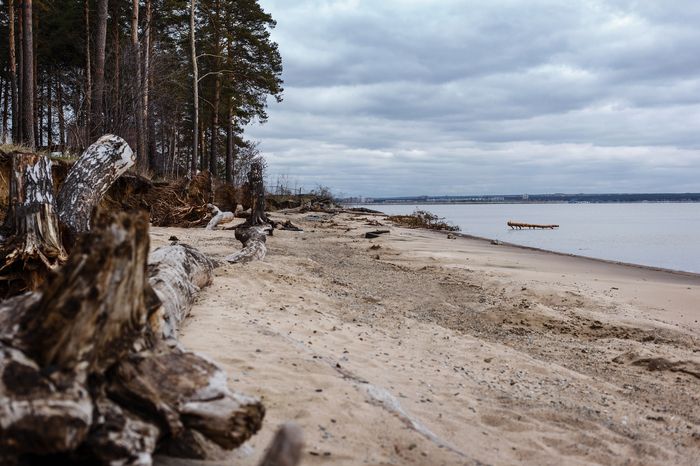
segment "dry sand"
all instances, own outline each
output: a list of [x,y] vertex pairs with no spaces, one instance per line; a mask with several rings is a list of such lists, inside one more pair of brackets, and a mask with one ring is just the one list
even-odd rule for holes
[[[255,452],[251,457],[216,464],[256,465],[279,425],[291,419],[303,427],[306,443],[301,464],[422,464],[565,465],[592,464],[700,464],[700,310],[700,275],[678,274],[537,251],[460,237],[450,240],[442,233],[391,227],[391,234],[368,240],[363,233],[377,229],[366,224],[366,216],[342,214],[326,220],[306,219],[304,214],[272,214],[272,218],[296,222],[305,232],[277,231],[268,240],[266,261],[241,265],[226,264],[217,270],[214,284],[203,291],[181,331],[181,344],[216,360],[228,372],[230,389],[261,397],[267,409],[263,430],[248,442]],[[241,247],[228,230],[153,228],[153,248],[165,244],[172,234],[219,260]]]

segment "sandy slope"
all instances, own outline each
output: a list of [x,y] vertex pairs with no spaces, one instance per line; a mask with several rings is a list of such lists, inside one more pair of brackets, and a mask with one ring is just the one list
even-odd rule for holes
[[[346,213],[327,220],[304,219],[304,215],[272,215],[278,219],[290,218],[305,229],[304,233],[277,231],[268,241],[268,255],[264,262],[220,267],[214,285],[204,291],[181,332],[181,343],[216,360],[228,372],[232,389],[262,397],[267,408],[264,428],[251,442],[255,455],[228,464],[256,465],[278,425],[293,419],[304,428],[306,445],[302,464],[522,464],[545,465],[608,464],[700,464],[700,310],[700,276],[680,275],[541,252],[465,238],[450,240],[442,233],[391,228],[391,234],[374,240],[363,239],[364,232],[377,229]],[[153,229],[153,247],[161,246],[171,234],[219,259],[240,248],[231,231]]]

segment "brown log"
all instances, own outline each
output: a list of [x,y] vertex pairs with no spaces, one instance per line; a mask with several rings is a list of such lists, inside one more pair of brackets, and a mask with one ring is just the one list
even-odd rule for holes
[[87,361],[90,374],[100,374],[131,350],[135,340],[141,337],[149,318],[161,305],[147,281],[148,229],[149,218],[145,213],[131,215],[121,213],[114,216],[96,215],[93,220],[96,231],[82,234],[61,273],[49,277],[43,289],[43,295],[39,304],[19,320],[20,334],[18,347],[44,367],[53,365],[65,370],[73,370],[78,363]]
[[103,464],[148,464],[151,456],[155,451],[161,432],[157,426],[147,421],[105,397],[101,397],[95,401],[95,418],[90,432],[82,447]]
[[71,169],[57,197],[57,209],[60,220],[69,228],[70,234],[68,241],[72,243],[76,240],[79,234],[90,229],[90,216],[94,208],[100,201],[105,193],[116,179],[135,163],[133,152],[127,143],[120,137],[108,134],[101,137],[85,151]]
[[182,452],[181,457],[202,458],[197,452],[203,447],[187,431],[196,431],[223,449],[231,450],[239,446],[260,429],[265,409],[258,400],[249,396],[230,392],[226,384],[227,377],[224,371],[212,361],[199,355],[161,344],[156,348],[136,354],[119,364],[110,378],[112,382],[108,388],[110,397],[149,415],[149,419],[156,419],[177,445],[176,449]]
[[12,157],[12,167],[10,175],[10,210],[6,216],[3,231],[9,237],[0,253],[0,298],[5,298],[27,290],[35,290],[43,281],[48,272],[65,262],[67,255],[62,245],[58,219],[55,210],[54,188],[52,183],[51,160],[40,155],[15,153]]

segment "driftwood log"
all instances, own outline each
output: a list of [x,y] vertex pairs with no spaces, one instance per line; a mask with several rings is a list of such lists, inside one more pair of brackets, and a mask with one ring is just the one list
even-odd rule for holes
[[[203,261],[199,251],[181,245],[159,248],[147,265],[149,216],[121,213],[113,216],[99,215],[93,217],[91,231],[81,235],[65,266],[48,278],[40,291],[11,298],[0,305],[0,464],[13,464],[38,455],[45,461],[87,461],[117,464],[150,464],[152,454],[157,450],[187,458],[219,459],[241,444],[260,428],[265,410],[257,399],[228,391],[225,373],[209,359],[181,349],[172,331],[169,339],[164,336],[166,311],[158,295],[177,296],[176,302],[191,304],[191,294],[196,287],[192,280],[203,285],[211,281],[212,261]],[[185,278],[173,272],[172,264],[177,256],[185,258]],[[176,276],[175,283],[163,287]]]
[[233,212],[228,211],[224,212],[215,206],[211,206],[213,218],[211,220],[205,228],[205,230],[212,230],[219,224],[228,223],[234,220],[234,216]]
[[243,248],[235,253],[226,257],[225,260],[232,263],[245,263],[253,261],[262,261],[266,253],[265,241],[266,243],[266,230],[271,235],[276,224],[273,220],[269,219],[265,213],[265,206],[266,206],[262,163],[251,163],[251,170],[248,174],[248,185],[250,189],[251,203],[251,211],[249,216],[244,223],[235,228],[235,237],[243,243]]

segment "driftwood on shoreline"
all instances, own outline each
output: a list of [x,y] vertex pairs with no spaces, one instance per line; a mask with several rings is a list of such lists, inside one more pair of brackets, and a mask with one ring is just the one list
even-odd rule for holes
[[[149,255],[149,217],[146,212],[109,214],[95,207],[120,171],[134,161],[130,148],[120,138],[104,136],[74,166],[60,192],[60,209],[55,200],[50,159],[42,156],[16,153],[12,155],[11,206],[3,226],[10,235],[0,256],[6,295],[32,290],[0,302],[0,464],[14,465],[60,463],[150,465],[155,451],[175,457],[222,460],[260,429],[265,410],[258,399],[229,391],[225,372],[210,359],[183,349],[177,341],[177,329],[190,310],[200,288],[212,284],[214,262],[192,247],[180,244],[162,247]],[[282,430],[263,465],[299,463],[302,436],[298,428]],[[71,250],[67,256],[64,244]]]
[[265,241],[266,243],[266,230],[271,236],[276,224],[274,221],[268,218],[265,212],[265,195],[263,175],[263,169],[261,163],[252,163],[251,170],[248,175],[248,184],[250,188],[251,200],[251,211],[249,216],[244,223],[235,228],[235,237],[243,244],[243,248],[235,253],[228,256],[224,259],[228,262],[235,263],[245,263],[253,261],[262,261],[266,253]]
[[[168,453],[191,458],[219,458],[240,445],[260,428],[265,409],[257,399],[228,391],[225,373],[209,359],[182,350],[175,340],[176,334],[158,295],[167,295],[177,312],[182,312],[182,302],[191,305],[193,290],[211,281],[212,261],[202,261],[199,251],[180,245],[155,250],[147,267],[148,241],[148,217],[144,214],[135,215],[122,213],[114,216],[98,215],[92,219],[93,229],[81,236],[64,267],[50,278],[38,292],[22,295],[5,302],[0,310],[0,367],[3,372],[0,393],[0,458],[3,464],[13,464],[26,455],[65,455],[73,461],[95,460],[125,464],[148,464],[157,447]],[[172,272],[173,263],[183,262],[184,277]]]
[[[17,264],[17,276],[25,275],[25,288],[37,291],[15,296],[0,303],[0,464],[17,464],[58,461],[123,464],[149,464],[156,449],[187,458],[221,458],[259,430],[265,410],[258,399],[228,391],[225,373],[210,359],[183,350],[177,341],[177,328],[191,307],[198,290],[212,282],[214,263],[195,249],[181,244],[157,249],[149,258],[148,214],[120,213],[111,215],[95,210],[90,220],[83,214],[97,204],[117,172],[134,161],[129,148],[121,139],[106,135],[88,150],[70,172],[59,196],[61,208],[57,214],[50,160],[39,155],[13,154],[12,204],[4,225],[12,234],[4,246],[2,260],[5,273]],[[63,240],[72,248],[69,256],[63,249]],[[59,224],[65,225],[64,235],[59,234]]]

